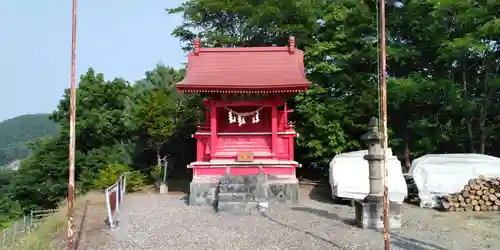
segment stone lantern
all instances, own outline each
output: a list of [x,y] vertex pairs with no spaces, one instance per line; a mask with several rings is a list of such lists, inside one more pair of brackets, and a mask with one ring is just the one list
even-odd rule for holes
[[[362,138],[368,146],[368,154],[364,156],[364,159],[368,161],[369,175],[369,193],[364,200],[358,201],[355,202],[355,220],[362,228],[377,229],[383,228],[383,174],[383,167],[382,163],[384,159],[384,153],[381,144],[382,136],[378,129],[378,119],[374,117],[369,120],[369,131],[362,136]],[[390,202],[390,217],[389,228],[401,228],[401,215],[400,217],[401,204],[394,203]]]

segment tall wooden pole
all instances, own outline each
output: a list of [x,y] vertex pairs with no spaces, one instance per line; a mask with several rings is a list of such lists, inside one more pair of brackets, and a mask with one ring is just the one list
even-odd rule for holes
[[382,164],[384,173],[383,183],[383,213],[384,235],[384,250],[390,250],[389,221],[389,206],[388,183],[388,166],[387,151],[388,147],[387,116],[387,102],[386,79],[386,35],[385,12],[385,0],[379,0],[379,15],[380,39],[379,43],[380,45],[380,63],[379,67],[380,87],[380,112],[382,123],[382,127],[381,132],[383,136],[382,145],[384,156]]
[[68,181],[68,198],[67,196],[68,204],[67,239],[67,250],[74,250],[73,223],[74,204],[75,188],[75,142],[76,120],[76,40],[77,18],[77,0],[73,0],[72,7],[72,36],[71,69],[70,96],[70,118],[69,151],[68,162],[69,166]]

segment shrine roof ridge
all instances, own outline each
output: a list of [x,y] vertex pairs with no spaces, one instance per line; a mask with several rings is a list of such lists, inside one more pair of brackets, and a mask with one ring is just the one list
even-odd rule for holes
[[287,51],[290,53],[295,53],[296,50],[295,45],[295,37],[290,35],[289,40],[289,46],[271,46],[249,47],[230,47],[208,48],[202,48],[200,45],[200,39],[196,38],[194,41],[194,50],[192,53],[197,56],[201,52],[280,52]]
[[286,51],[287,52],[291,52],[289,46],[262,46],[258,47],[207,47],[203,48],[203,47],[199,48],[198,51],[197,51],[190,52],[197,56],[200,52],[217,52],[221,53],[242,52],[282,52]]

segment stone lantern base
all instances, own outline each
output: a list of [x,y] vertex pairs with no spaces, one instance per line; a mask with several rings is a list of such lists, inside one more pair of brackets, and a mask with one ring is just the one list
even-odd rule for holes
[[[372,229],[384,229],[383,220],[383,203],[376,201],[356,201],[354,205],[355,209],[355,221],[361,228]],[[390,202],[389,211],[389,229],[401,229],[401,203]]]
[[160,186],[160,194],[168,194],[168,187],[166,183],[161,183]]

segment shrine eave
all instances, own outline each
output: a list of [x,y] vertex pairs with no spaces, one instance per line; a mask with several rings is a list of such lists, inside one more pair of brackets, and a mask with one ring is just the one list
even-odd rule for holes
[[199,87],[191,86],[193,85],[187,86],[179,86],[178,84],[177,88],[179,91],[187,93],[211,93],[218,94],[216,93],[235,94],[278,94],[295,93],[306,92],[308,88],[308,85],[304,86],[293,87],[287,88],[227,88],[229,87],[221,88],[207,88],[207,86]]

